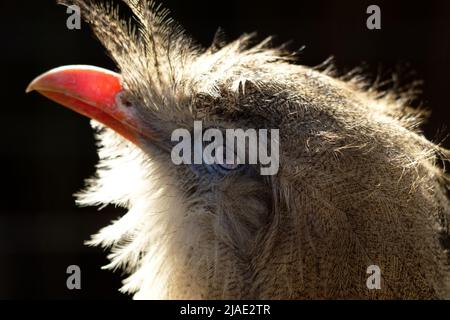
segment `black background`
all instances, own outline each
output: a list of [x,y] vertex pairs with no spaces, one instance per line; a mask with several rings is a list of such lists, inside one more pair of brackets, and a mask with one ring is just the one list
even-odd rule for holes
[[[85,23],[80,31],[71,31],[66,28],[67,15],[64,7],[55,5],[51,0],[41,1],[0,1],[0,51],[2,66],[0,76],[1,117],[0,130],[1,147],[0,272],[0,298],[68,299],[77,298],[106,298],[123,299],[128,297],[119,293],[121,275],[99,269],[107,262],[103,250],[84,246],[83,241],[124,212],[120,209],[109,207],[99,212],[94,208],[76,208],[72,195],[83,186],[83,180],[94,173],[94,166],[97,160],[92,133],[87,119],[56,105],[34,93],[25,96],[25,87],[35,76],[54,67],[71,64],[89,64],[114,69],[113,65]],[[424,128],[426,136],[431,139],[441,138],[450,132],[446,127],[450,124],[448,96],[450,92],[450,1],[323,1],[281,0],[264,2],[259,0],[197,1],[168,0],[163,3],[195,39],[205,46],[209,44],[220,25],[231,40],[246,32],[258,31],[259,39],[276,34],[278,44],[292,40],[290,47],[295,50],[305,45],[298,62],[314,67],[333,54],[339,71],[347,71],[362,64],[367,65],[368,78],[373,78],[380,72],[388,80],[390,73],[397,73],[402,84],[415,80],[424,80],[423,92],[416,104],[421,103],[433,113]],[[82,290],[69,291],[66,287],[66,267],[72,264],[80,265],[82,272]],[[381,7],[382,29],[370,31],[366,27],[366,7],[374,3]],[[444,145],[450,147],[448,140]]]

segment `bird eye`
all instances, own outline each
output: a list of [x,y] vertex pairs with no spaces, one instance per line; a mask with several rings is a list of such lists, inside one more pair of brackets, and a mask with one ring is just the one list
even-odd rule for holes
[[240,167],[240,164],[218,164],[219,167],[225,170],[229,170],[229,171],[237,169]]
[[248,166],[241,164],[228,164],[224,163],[222,164],[214,164],[207,166],[210,173],[222,175],[226,175],[231,174],[237,172],[241,172],[245,168]]
[[222,153],[223,159],[218,159],[216,154],[215,165],[217,169],[217,170],[223,173],[232,172],[230,171],[235,171],[241,168],[243,165],[241,164],[242,162],[238,155],[233,151],[230,153],[234,155],[233,156],[232,160],[227,158],[228,154],[227,151],[229,151],[226,147],[222,149]]
[[232,159],[227,158],[227,150],[225,146],[219,146],[213,150],[212,154],[203,153],[203,160],[206,168],[209,173],[214,174],[224,175],[240,170],[244,166],[241,162],[238,156],[233,152],[229,153],[234,155]]

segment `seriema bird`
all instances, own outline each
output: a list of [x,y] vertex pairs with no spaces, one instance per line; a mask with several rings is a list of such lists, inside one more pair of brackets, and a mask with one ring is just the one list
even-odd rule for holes
[[[71,66],[54,69],[35,79],[28,88],[92,119],[98,134],[100,163],[96,177],[88,181],[88,188],[77,196],[79,205],[118,205],[129,209],[125,215],[95,235],[89,243],[111,249],[109,269],[124,269],[129,275],[121,290],[140,298],[214,299],[391,298],[450,298],[449,256],[445,246],[449,238],[449,203],[445,173],[436,163],[448,153],[439,146],[427,140],[418,129],[422,114],[409,108],[407,94],[380,92],[355,79],[342,79],[329,72],[295,64],[290,54],[270,46],[268,41],[251,46],[252,36],[244,36],[228,44],[217,41],[206,50],[198,46],[152,1],[125,0],[137,22],[133,26],[121,20],[114,7],[89,1],[75,0],[81,12],[117,64],[119,73],[88,66]],[[173,164],[170,156],[172,131],[178,128],[192,129],[194,120],[202,120],[204,127],[225,128],[280,128],[280,168],[275,176],[251,174],[256,168],[249,165],[227,168],[217,164],[196,166]],[[381,289],[368,289],[367,267],[377,265],[381,272]]]

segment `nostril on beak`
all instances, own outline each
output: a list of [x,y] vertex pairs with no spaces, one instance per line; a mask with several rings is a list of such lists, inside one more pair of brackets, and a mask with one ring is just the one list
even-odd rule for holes
[[127,108],[133,107],[133,103],[127,98],[125,92],[121,91],[123,92],[118,93],[116,99],[118,105],[123,106]]

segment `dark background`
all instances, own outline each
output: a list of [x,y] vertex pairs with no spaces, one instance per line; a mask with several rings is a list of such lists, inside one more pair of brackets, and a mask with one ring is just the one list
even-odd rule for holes
[[[0,76],[1,116],[0,133],[1,144],[0,261],[0,298],[68,299],[77,298],[129,298],[118,292],[121,276],[99,268],[107,262],[103,250],[84,246],[83,241],[124,212],[120,209],[109,207],[99,212],[94,208],[76,208],[72,194],[82,188],[84,179],[93,174],[97,158],[92,133],[87,119],[65,109],[34,93],[25,96],[25,88],[34,77],[51,68],[69,64],[89,64],[109,68],[115,68],[85,23],[80,31],[67,30],[65,7],[57,6],[51,1],[4,1],[0,2],[0,51],[2,66]],[[167,0],[163,4],[172,11],[172,16],[186,28],[188,32],[203,45],[209,45],[218,26],[223,28],[231,40],[246,32],[258,31],[260,39],[272,34],[277,36],[277,44],[292,40],[290,47],[295,50],[305,45],[298,62],[314,67],[333,54],[338,69],[345,71],[366,63],[369,79],[380,73],[387,79],[395,71],[403,84],[416,80],[424,80],[423,92],[416,104],[421,103],[433,112],[424,128],[426,136],[433,140],[449,134],[450,114],[448,99],[450,92],[450,1],[323,1],[281,0],[264,2],[260,0],[195,1]],[[82,272],[82,290],[69,291],[66,287],[66,267],[72,264],[80,265]],[[381,6],[382,29],[371,31],[366,28],[366,9],[371,3]],[[450,147],[448,140],[443,145]]]

